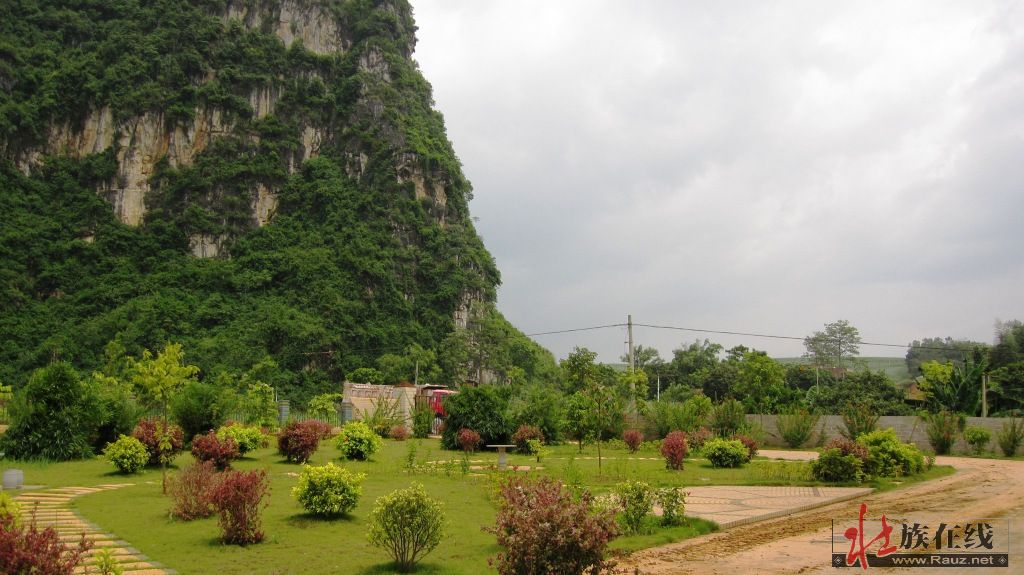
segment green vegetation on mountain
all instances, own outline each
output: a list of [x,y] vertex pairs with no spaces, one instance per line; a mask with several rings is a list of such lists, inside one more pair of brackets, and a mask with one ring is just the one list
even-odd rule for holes
[[[335,387],[348,371],[371,366],[385,353],[401,354],[414,344],[437,352],[441,382],[454,383],[474,367],[447,358],[460,356],[504,377],[554,370],[553,358],[506,323],[493,306],[499,272],[475,231],[467,209],[472,193],[432,102],[431,89],[411,58],[415,28],[407,1],[345,1],[293,0],[284,4],[332,19],[340,50],[308,50],[299,37],[288,45],[275,33],[276,17],[254,23],[240,16],[283,9],[280,1],[17,0],[0,6],[0,87],[0,296],[0,381],[22,385],[31,371],[60,357],[86,372],[101,365],[106,344],[114,340],[132,357],[179,341],[206,378],[221,371],[242,373],[270,357],[276,367],[266,378],[286,396],[300,400]],[[117,187],[120,141],[97,153],[50,154],[55,132],[65,127],[73,131],[104,108],[118,127],[155,113],[167,132],[192,130],[197,117],[215,109],[222,127],[188,163],[156,158],[145,196],[145,217],[137,228],[121,222],[102,192]],[[499,323],[510,338],[484,346],[470,333],[456,336],[454,313],[471,309],[469,326]],[[256,190],[261,187],[275,191],[276,209],[268,225],[256,226],[253,213]],[[218,257],[194,258],[189,239],[214,237],[222,246]],[[253,93],[272,94],[273,112],[253,109]],[[304,149],[304,133],[312,129],[321,137],[315,155]],[[25,158],[42,149],[42,158],[31,163]]]

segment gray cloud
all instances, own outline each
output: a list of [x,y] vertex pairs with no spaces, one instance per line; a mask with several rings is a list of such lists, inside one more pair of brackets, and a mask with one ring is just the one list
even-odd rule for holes
[[[472,206],[478,227],[504,275],[498,305],[513,323],[529,332],[622,322],[630,312],[638,322],[801,336],[839,318],[850,319],[866,340],[902,343],[920,337],[947,335],[989,341],[994,318],[1022,318],[1024,178],[1024,14],[1013,4],[912,2],[838,6],[819,2],[725,3],[429,0],[414,3],[420,39],[416,54],[477,197]],[[609,362],[622,352],[623,333],[607,330],[537,339],[562,357],[575,345],[588,345]],[[636,339],[663,352],[703,334],[639,330]],[[725,345],[744,343],[782,356],[801,353],[800,343],[710,335]],[[900,350],[864,348],[870,354],[900,354]]]

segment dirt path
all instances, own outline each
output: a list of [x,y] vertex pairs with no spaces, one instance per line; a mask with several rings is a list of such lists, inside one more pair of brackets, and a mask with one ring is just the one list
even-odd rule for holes
[[[860,571],[837,571],[830,568],[832,520],[856,516],[858,506],[862,501],[868,505],[869,515],[885,513],[893,522],[909,519],[920,523],[1007,516],[1011,518],[1011,528],[1021,525],[1024,518],[1024,462],[1016,461],[946,457],[938,457],[937,464],[954,466],[958,471],[954,475],[898,490],[869,495],[862,500],[846,502],[778,518],[745,525],[691,540],[638,552],[619,564],[629,572],[648,575],[705,574],[736,575],[750,573],[831,573]],[[1024,537],[1011,544],[1010,569],[965,569],[971,574],[1024,572]],[[900,570],[916,575],[927,573],[933,569],[916,568]],[[890,572],[895,570],[874,567],[873,572]],[[934,569],[948,575],[955,569]]]

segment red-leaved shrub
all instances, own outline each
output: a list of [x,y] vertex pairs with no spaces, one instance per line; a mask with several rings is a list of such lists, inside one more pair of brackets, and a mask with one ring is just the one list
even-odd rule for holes
[[619,534],[613,510],[592,511],[592,495],[586,490],[577,500],[572,492],[555,479],[544,477],[534,480],[521,477],[512,477],[501,487],[498,513],[495,526],[485,530],[496,535],[498,544],[506,548],[488,562],[502,575],[537,575],[560,574],[573,575],[611,573],[614,565],[603,559],[609,541]]
[[172,423],[167,423],[166,429],[170,440],[171,450],[161,453],[160,440],[165,425],[162,419],[155,417],[148,417],[140,420],[132,432],[132,436],[139,440],[146,448],[150,456],[148,465],[160,465],[161,455],[165,455],[169,460],[181,452],[184,444],[184,435],[182,428]]
[[390,438],[397,441],[403,441],[409,438],[411,434],[408,429],[403,425],[399,425],[392,427],[389,433]]
[[209,517],[215,512],[212,499],[213,490],[219,478],[211,461],[199,461],[184,468],[171,481],[169,489],[173,505],[170,513],[175,517],[185,521]]
[[260,512],[268,505],[263,499],[270,489],[266,470],[256,470],[245,472],[229,470],[224,473],[212,490],[212,501],[218,513],[222,541],[231,544],[245,545],[262,541],[264,534],[261,528]]
[[57,575],[72,575],[92,545],[83,535],[76,546],[67,545],[61,541],[59,533],[52,527],[39,529],[36,522],[35,510],[28,525],[22,525],[14,515],[0,515],[0,573],[8,574]]
[[192,441],[192,454],[198,461],[210,461],[217,469],[222,470],[230,467],[231,461],[240,457],[240,453],[237,442],[230,437],[218,438],[216,432],[211,431],[206,434],[195,436]]
[[681,431],[673,431],[667,435],[661,443],[660,450],[665,459],[667,468],[673,470],[679,470],[683,469],[683,463],[685,458],[688,454],[688,448],[686,434]]
[[464,428],[458,432],[457,441],[460,447],[466,452],[475,452],[481,441],[480,435],[472,429]]
[[752,459],[757,454],[759,446],[758,442],[754,439],[748,436],[739,434],[734,434],[731,439],[739,440],[748,450],[748,461]]
[[524,425],[519,426],[515,433],[512,436],[511,440],[517,447],[517,449],[520,453],[529,454],[533,452],[528,441],[535,440],[544,441],[544,435],[540,428],[530,425]]
[[334,433],[333,428],[330,424],[317,420],[305,420],[299,423],[301,423],[306,426],[310,427],[317,432],[321,440],[327,439],[332,437]]
[[688,447],[691,448],[695,451],[699,451],[703,446],[706,441],[710,439],[713,435],[711,431],[705,427],[700,427],[700,428],[687,434],[686,439],[687,439]]
[[278,451],[290,462],[305,463],[318,448],[320,442],[325,436],[323,426],[327,427],[326,434],[330,432],[330,426],[314,420],[308,420],[288,423],[278,434]]
[[640,446],[643,440],[643,433],[636,429],[629,429],[623,432],[623,440],[628,448],[630,453],[636,453]]
[[853,440],[848,439],[844,437],[836,437],[829,441],[825,446],[825,450],[832,449],[839,449],[844,456],[849,455],[854,455],[865,464],[869,458],[869,452],[866,446]]

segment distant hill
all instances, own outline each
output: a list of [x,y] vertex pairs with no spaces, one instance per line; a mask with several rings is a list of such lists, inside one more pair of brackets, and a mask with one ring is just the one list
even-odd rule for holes
[[[907,368],[905,359],[901,357],[861,357],[857,360],[860,365],[875,371],[882,370],[896,383],[912,379],[910,374]],[[807,358],[797,357],[788,357],[784,358],[773,358],[777,361],[784,364],[799,364],[808,362]]]

